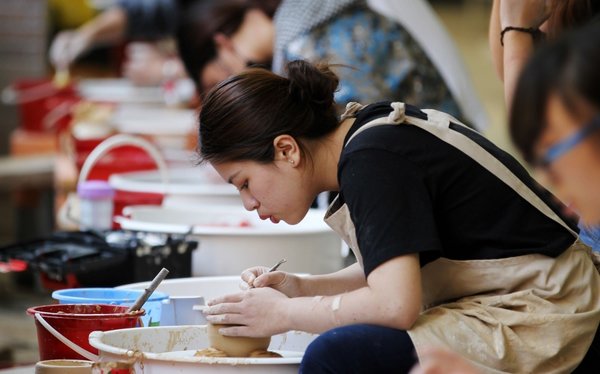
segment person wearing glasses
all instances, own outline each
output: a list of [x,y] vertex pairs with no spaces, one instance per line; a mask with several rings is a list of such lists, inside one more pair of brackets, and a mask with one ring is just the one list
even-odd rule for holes
[[[552,41],[565,32],[598,20],[600,16],[600,1],[578,0],[494,0],[490,19],[489,38],[493,61],[499,76],[504,84],[504,91],[507,107],[512,102],[516,83],[523,67],[537,47],[548,41]],[[587,225],[580,221],[580,239],[597,251],[600,251],[600,226]]]
[[583,221],[588,224],[600,224],[600,156],[600,60],[600,23],[596,23],[542,49],[529,61],[516,88],[510,120],[510,127],[512,139],[527,161],[531,163],[553,187],[559,197],[580,214]]
[[252,4],[262,1],[234,0],[190,1],[181,7],[177,30],[178,50],[189,76],[196,82],[199,92],[203,94],[220,81],[253,65],[260,65],[280,74],[284,73],[285,64],[292,60],[327,61],[332,64],[344,64],[334,68],[341,79],[336,98],[341,113],[345,104],[351,101],[371,102],[386,99],[406,101],[423,107],[441,110],[464,120],[469,126],[482,130],[487,126],[487,116],[471,84],[458,51],[429,4],[424,0],[281,0],[272,18]]
[[293,329],[321,334],[307,348],[301,366],[301,373],[371,373],[408,372],[428,345],[454,350],[481,371],[526,372],[573,371],[586,355],[600,320],[600,277],[592,262],[589,247],[579,242],[575,223],[561,213],[561,206],[537,183],[515,159],[451,116],[435,110],[422,110],[402,102],[350,103],[341,117],[336,115],[334,96],[339,78],[326,66],[316,66],[302,60],[288,63],[285,77],[255,67],[220,83],[206,95],[199,117],[199,149],[201,160],[211,163],[222,177],[238,189],[245,207],[266,220],[296,224],[303,219],[316,195],[324,191],[339,191],[324,219],[355,253],[358,262],[336,273],[304,276],[257,267],[242,272],[242,279],[252,288],[208,301],[205,313],[208,322],[231,325],[220,329],[221,334],[235,336],[269,336]]
[[[510,128],[512,139],[525,158],[536,171],[538,175],[552,185],[558,196],[580,212],[583,222],[592,225],[600,224],[600,138],[600,48],[600,24],[592,24],[582,29],[560,37],[541,47],[525,65],[521,76],[515,84],[515,92],[512,105]],[[475,374],[482,373],[466,359],[452,350],[436,347],[429,347],[420,357],[421,361],[410,374]],[[583,374],[597,372],[600,353],[600,335],[597,331],[584,360],[573,372]],[[571,210],[563,212],[571,215]],[[599,262],[595,254],[597,267]],[[574,339],[581,338],[575,334]]]
[[[510,118],[510,131],[512,139],[524,158],[553,189],[558,197],[579,214],[584,224],[598,227],[600,223],[600,120],[600,35],[600,22],[594,22],[584,27],[540,48],[526,65],[516,87]],[[578,373],[597,372],[600,353],[600,337],[598,331],[587,355],[597,359],[583,363]],[[600,255],[596,254],[596,267],[600,265]]]

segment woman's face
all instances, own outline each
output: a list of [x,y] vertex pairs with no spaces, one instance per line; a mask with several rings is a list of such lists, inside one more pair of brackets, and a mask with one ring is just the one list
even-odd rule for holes
[[[587,224],[600,224],[600,161],[600,132],[597,128],[582,140],[564,151],[549,163],[539,168],[543,176],[554,189],[555,194],[573,210],[578,213],[583,221]],[[535,147],[536,156],[542,159],[549,149],[572,136],[593,120],[598,120],[598,111],[588,105],[580,105],[577,116],[569,112],[558,96],[551,95],[546,110],[547,125]]]
[[265,164],[252,161],[235,161],[212,164],[222,178],[235,186],[239,192],[245,208],[250,211],[256,210],[260,218],[264,220],[269,219],[275,224],[282,220],[289,224],[297,224],[304,218],[316,195],[311,193],[302,169],[284,159]]

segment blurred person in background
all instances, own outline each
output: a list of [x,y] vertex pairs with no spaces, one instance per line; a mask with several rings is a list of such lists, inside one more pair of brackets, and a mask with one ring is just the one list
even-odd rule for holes
[[[49,49],[49,60],[57,70],[65,70],[78,58],[95,47],[103,45],[112,45],[129,40],[148,41],[165,40],[172,37],[176,29],[177,21],[177,4],[175,0],[118,0],[110,7],[76,29],[71,29],[60,31],[53,40]],[[160,83],[165,80],[185,77],[185,71],[176,55],[174,46],[169,47],[168,43],[160,43],[136,42],[128,45],[125,52],[125,62],[123,68],[123,75],[137,84],[152,85]]]
[[504,83],[505,99],[507,105],[511,103],[517,81],[523,67],[537,46],[545,40],[552,40],[565,31],[584,25],[600,15],[600,1],[596,0],[494,0],[490,19],[489,40],[493,61],[497,74]]
[[[545,41],[554,39],[564,32],[585,24],[598,20],[600,13],[600,0],[494,0],[490,22],[489,39],[493,60],[497,73],[504,83],[505,100],[508,107],[512,101],[517,80],[524,65],[528,60],[536,47]],[[580,238],[596,251],[600,251],[600,227],[581,224]]]
[[[119,0],[116,5],[77,29],[60,32],[50,47],[50,60],[57,69],[64,69],[83,53],[96,45],[120,42],[126,40],[155,40],[177,35],[179,51],[192,78],[202,92],[221,80],[254,64],[271,67],[279,74],[286,61],[298,58],[313,60],[346,61],[347,67],[338,71],[343,82],[336,98],[342,105],[350,101],[373,102],[387,97],[445,111],[463,119],[481,131],[487,124],[487,116],[473,88],[456,48],[431,7],[423,0],[337,0],[324,2],[319,0],[294,1],[290,0]],[[156,84],[168,78],[184,76],[182,63],[173,52],[151,43],[132,43],[127,47],[123,75],[138,84]]]
[[[523,156],[555,191],[558,197],[569,204],[580,216],[583,223],[600,227],[600,126],[600,22],[595,21],[549,45],[541,47],[525,66],[518,82],[511,105],[510,132],[513,141]],[[600,339],[598,332],[586,357],[595,357],[591,362],[585,360],[576,372],[589,373],[597,371],[600,354]],[[596,254],[596,267],[600,262],[600,255]]]
[[510,127],[512,139],[527,161],[539,171],[547,182],[555,188],[557,195],[567,202],[579,213],[586,224],[600,224],[600,149],[600,23],[595,23],[559,41],[541,49],[529,62],[524,70],[517,86],[512,104]]
[[[600,225],[600,196],[598,192],[600,185],[600,68],[600,23],[593,23],[579,30],[560,37],[539,48],[526,63],[515,88],[510,117],[510,130],[513,141],[526,160],[554,188],[559,197],[574,204],[586,224]],[[470,363],[455,353],[441,348],[429,348],[423,356],[420,364],[410,374],[475,374],[479,372]],[[600,337],[598,331],[583,361],[574,372],[583,374],[597,372],[600,353]],[[600,263],[600,256],[594,253],[596,268]]]
[[281,75],[287,61],[302,59],[315,62],[324,61],[334,64],[343,60],[346,67],[335,69],[341,80],[340,88],[335,100],[342,106],[351,101],[370,102],[385,99],[401,100],[423,107],[439,109],[463,119],[480,129],[485,127],[487,118],[476,96],[450,39],[432,10],[425,1],[347,0],[324,1],[318,0],[283,0],[272,18],[245,0],[228,0],[216,2],[191,2],[182,12],[177,35],[179,52],[189,74],[195,80],[200,91],[204,92],[227,77],[240,72],[250,65],[261,64]]

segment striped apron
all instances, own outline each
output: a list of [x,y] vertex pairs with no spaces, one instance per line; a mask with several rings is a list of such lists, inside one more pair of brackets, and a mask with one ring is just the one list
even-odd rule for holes
[[[534,192],[497,159],[468,137],[449,128],[450,122],[461,125],[456,119],[444,113],[426,109],[427,120],[405,115],[404,103],[392,103],[390,116],[376,119],[364,125],[351,136],[346,145],[361,132],[378,125],[414,125],[430,133],[460,150],[491,172],[546,216],[560,224],[574,235],[574,243],[557,258],[534,254],[499,259],[462,261],[439,258],[421,268],[423,302],[422,311],[414,326],[408,331],[418,355],[425,346],[445,347],[458,353],[485,373],[563,373],[572,371],[584,357],[593,339],[600,320],[600,277],[594,265],[590,249],[579,241],[575,232]],[[352,249],[360,265],[362,261],[353,223],[346,204],[340,205],[336,198],[329,207],[325,221]],[[356,103],[349,103],[342,119],[353,117],[363,106]]]

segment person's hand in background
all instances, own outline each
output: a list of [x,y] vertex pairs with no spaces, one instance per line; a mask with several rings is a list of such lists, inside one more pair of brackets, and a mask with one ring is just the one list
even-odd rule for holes
[[122,41],[124,36],[127,25],[127,16],[124,10],[119,7],[112,7],[91,20],[82,25],[78,29],[67,30],[59,32],[53,40],[49,49],[49,60],[56,68],[65,69],[84,53],[88,50],[98,45],[110,45]]
[[67,30],[59,33],[54,39],[49,50],[49,58],[52,65],[58,68],[66,68],[72,64],[78,57],[91,47],[92,41],[88,33],[76,30]]
[[131,80],[134,84],[141,85],[157,85],[165,81],[172,80],[185,77],[185,71],[180,59],[163,51],[156,44],[150,43],[135,42],[129,44],[126,48],[126,56],[122,71],[123,76]]

